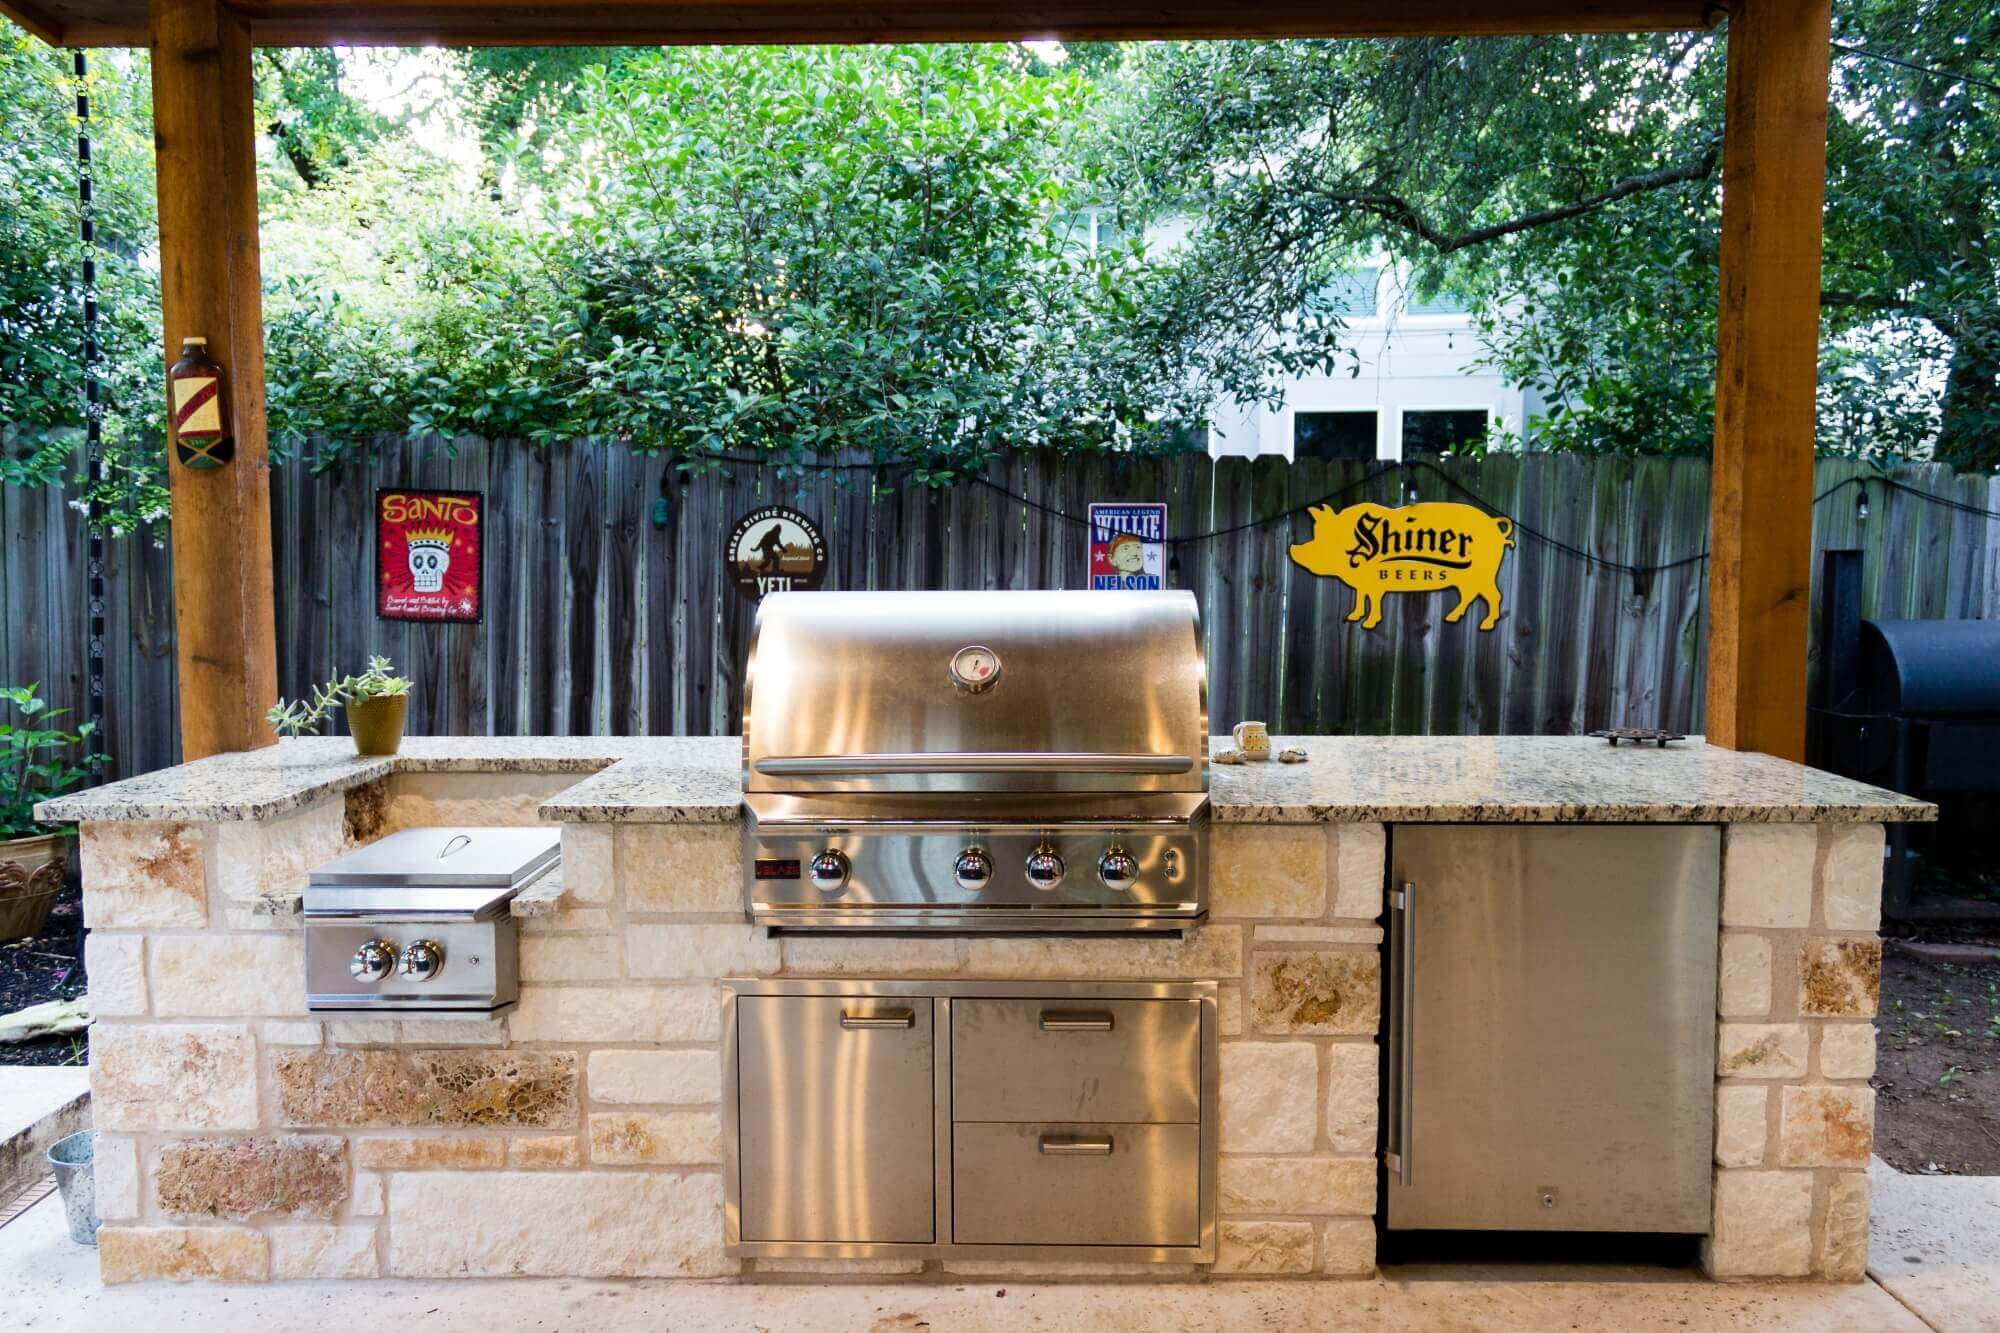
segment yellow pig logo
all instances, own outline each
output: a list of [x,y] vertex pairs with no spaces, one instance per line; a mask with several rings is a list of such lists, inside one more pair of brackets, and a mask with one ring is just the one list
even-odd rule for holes
[[1358,593],[1357,604],[1346,619],[1370,630],[1380,624],[1382,595],[1392,592],[1429,592],[1449,588],[1459,593],[1458,605],[1444,617],[1448,623],[1460,621],[1476,597],[1487,604],[1479,629],[1492,630],[1499,619],[1501,600],[1496,578],[1506,550],[1514,546],[1511,521],[1463,504],[1431,501],[1394,509],[1365,501],[1337,511],[1327,504],[1309,509],[1315,527],[1311,541],[1290,546],[1291,560],[1314,574],[1338,579]]

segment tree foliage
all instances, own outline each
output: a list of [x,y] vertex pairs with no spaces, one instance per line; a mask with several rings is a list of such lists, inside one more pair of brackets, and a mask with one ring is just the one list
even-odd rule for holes
[[[0,150],[0,484],[29,485],[61,480],[72,472],[84,429],[82,273],[84,254],[79,232],[75,105],[69,53],[51,50],[19,29],[0,26],[0,105],[9,109],[7,143]],[[157,275],[144,259],[155,243],[150,111],[143,80],[133,81],[128,61],[113,55],[97,57],[88,90],[93,103],[94,194],[105,475],[101,496],[119,515],[138,520],[165,512],[165,496],[157,476],[159,314]]]
[[[1705,452],[1712,436],[1724,35],[1671,35],[1180,45],[1140,48],[1121,75],[1132,87],[1127,118],[1106,132],[1128,199],[1150,213],[1194,206],[1203,223],[1181,279],[1221,299],[1250,293],[1244,325],[1282,330],[1294,343],[1339,342],[1340,330],[1289,320],[1331,269],[1380,249],[1413,265],[1420,286],[1453,285],[1472,296],[1498,368],[1552,405],[1528,430],[1546,448]],[[1901,456],[1927,451],[1963,467],[2000,466],[1999,312],[2000,94],[1982,85],[2000,81],[2000,10],[1976,0],[1841,0],[1835,40],[1896,55],[1926,70],[1845,52],[1836,57],[1830,121],[1819,441],[1829,451]]]
[[[1720,33],[1580,37],[1073,45],[1065,54],[1019,46],[455,52],[442,60],[444,109],[465,142],[454,147],[356,99],[342,51],[259,52],[257,62],[269,418],[274,449],[332,466],[381,432],[614,440],[684,458],[862,449],[940,480],[1012,446],[1176,448],[1224,400],[1275,402],[1287,377],[1346,364],[1346,330],[1326,288],[1340,270],[1383,250],[1411,266],[1420,295],[1444,287],[1471,299],[1493,364],[1550,406],[1525,429],[1537,447],[1705,453],[1712,435],[1724,38]],[[1895,59],[1837,53],[1830,123],[1820,410],[1822,448],[1878,456],[1935,455],[1966,468],[2000,464],[2000,11],[1987,0],[1838,0],[1836,41]],[[0,94],[12,130],[0,166],[0,479],[34,484],[81,471],[80,275],[68,59],[1,27]],[[102,493],[120,523],[161,510],[161,368],[147,65],[141,54],[92,56],[108,477]]]

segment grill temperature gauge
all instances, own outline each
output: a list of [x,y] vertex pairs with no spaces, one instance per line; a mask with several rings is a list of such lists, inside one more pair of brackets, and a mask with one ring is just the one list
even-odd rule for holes
[[955,652],[949,664],[948,671],[951,681],[962,691],[975,694],[985,692],[997,684],[1002,673],[1002,664],[996,652],[983,645],[968,645]]

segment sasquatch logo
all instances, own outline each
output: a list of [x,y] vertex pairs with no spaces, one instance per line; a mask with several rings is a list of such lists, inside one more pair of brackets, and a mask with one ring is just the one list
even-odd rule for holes
[[755,601],[768,592],[817,589],[823,581],[827,562],[827,545],[813,521],[797,511],[781,506],[766,506],[744,516],[733,528],[725,553],[727,573],[739,592]]

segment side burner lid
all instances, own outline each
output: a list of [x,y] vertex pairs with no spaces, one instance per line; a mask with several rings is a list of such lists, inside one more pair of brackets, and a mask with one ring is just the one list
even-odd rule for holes
[[514,889],[535,878],[560,857],[560,829],[553,827],[492,827],[440,826],[403,830],[325,863],[309,872],[310,885],[391,886],[452,886]]

